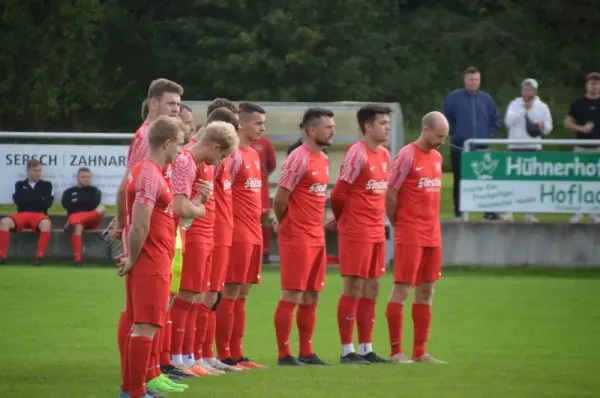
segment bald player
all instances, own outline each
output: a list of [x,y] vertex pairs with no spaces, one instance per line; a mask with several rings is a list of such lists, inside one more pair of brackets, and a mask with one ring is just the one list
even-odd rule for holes
[[[439,216],[442,176],[442,155],[436,150],[444,143],[449,131],[448,121],[441,112],[430,112],[422,119],[422,132],[417,140],[403,147],[395,157],[389,177],[386,199],[386,213],[395,230],[394,286],[388,302],[386,313],[391,347],[390,358],[392,362],[401,363],[421,362],[426,363],[444,363],[425,352],[431,321],[431,307],[435,282],[441,277],[441,232]],[[414,301],[412,305],[412,316],[414,327],[414,339],[412,359],[405,355],[402,348],[403,305],[414,286],[415,290]]]

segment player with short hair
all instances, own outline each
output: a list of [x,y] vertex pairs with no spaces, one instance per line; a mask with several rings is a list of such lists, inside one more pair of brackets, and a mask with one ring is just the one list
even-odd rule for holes
[[[147,156],[149,149],[148,131],[151,123],[161,116],[178,117],[183,89],[177,82],[162,78],[152,81],[149,87],[145,104],[148,110],[147,117],[134,135],[130,144],[127,157],[127,168],[116,195],[116,201],[117,213],[107,229],[112,239],[121,239],[123,227],[125,220],[125,189],[130,169],[136,164],[143,160]],[[132,320],[124,310],[119,320],[118,335],[118,344],[122,362],[124,359],[124,346],[125,340],[132,326]],[[156,366],[148,370],[148,381],[159,367],[160,343],[157,347],[153,347],[152,356],[154,362],[156,362]],[[172,166],[168,163],[163,170],[163,175],[169,180]],[[186,376],[171,366],[169,376],[173,375],[177,377]],[[161,335],[165,331],[161,327],[157,340],[165,340]]]
[[13,200],[17,207],[17,212],[9,215],[0,220],[0,264],[4,264],[7,256],[9,241],[9,234],[11,230],[19,232],[25,229],[32,229],[39,233],[37,248],[33,264],[39,266],[50,240],[51,234],[51,223],[47,214],[48,210],[52,205],[54,197],[54,190],[51,182],[41,179],[42,169],[42,163],[36,159],[29,159],[26,166],[27,175],[26,179],[15,183],[13,191]]
[[[430,112],[422,119],[422,132],[417,140],[403,147],[395,157],[389,177],[386,199],[386,213],[395,230],[394,286],[388,302],[386,312],[391,348],[391,361],[398,363],[422,362],[427,363],[444,363],[427,353],[426,347],[431,321],[431,306],[435,282],[441,277],[441,231],[439,215],[442,178],[442,155],[436,150],[445,142],[449,129],[448,121],[441,112]],[[405,355],[402,348],[403,305],[413,287],[415,287],[414,302],[412,306],[412,317],[414,325],[414,339],[412,360]]]
[[[374,353],[372,347],[372,333],[374,325],[376,300],[379,290],[381,276],[385,274],[385,197],[391,164],[389,152],[381,145],[389,138],[391,109],[387,106],[374,104],[361,107],[357,113],[357,119],[362,136],[361,140],[353,144],[348,150],[341,166],[339,178],[331,194],[331,206],[337,223],[340,263],[340,274],[343,278],[343,291],[339,300],[337,312],[338,325],[342,347],[341,363],[362,364],[388,362]],[[353,334],[355,322],[358,328],[359,354],[354,353]]]
[[185,139],[185,143],[187,144],[192,136],[195,133],[196,129],[193,118],[193,112],[191,108],[187,105],[182,103],[180,109],[179,116],[183,123],[188,129]]
[[77,185],[69,188],[63,192],[61,203],[67,212],[67,222],[65,225],[65,232],[71,232],[71,242],[74,254],[75,267],[82,267],[82,232],[85,230],[94,230],[98,228],[104,215],[105,207],[101,205],[101,193],[99,189],[92,185],[92,174],[90,169],[86,167],[81,167],[77,173]]
[[239,126],[238,133],[240,140],[240,147],[227,158],[231,178],[233,224],[236,232],[232,238],[229,261],[221,300],[216,310],[216,339],[219,360],[228,365],[249,368],[265,368],[244,356],[242,348],[246,316],[245,302],[252,284],[259,284],[262,265],[261,191],[261,178],[260,161],[257,152],[248,146],[250,142],[259,139],[265,130],[266,111],[260,106],[250,103],[240,103],[239,108]]
[[[172,162],[182,148],[184,132],[180,121],[161,115],[150,126],[148,132],[149,153],[145,159],[132,167],[127,177],[126,192],[126,221],[124,235],[124,256],[118,266],[118,274],[126,277],[126,313],[133,321],[133,326],[127,336],[124,349],[126,356],[123,368],[123,382],[121,396],[134,398],[151,397],[147,392],[145,384],[148,370],[154,365],[150,359],[152,350],[154,336],[159,328],[164,326],[167,310],[172,261],[175,247],[175,237],[173,233],[173,197],[169,183],[162,172],[165,165]],[[172,387],[171,391],[182,391],[185,389]]]
[[225,108],[229,110],[235,114],[237,114],[239,111],[238,107],[231,101],[225,98],[215,98],[207,108],[207,113],[206,111],[207,116],[209,115],[215,110],[219,108]]
[[171,310],[172,331],[171,350],[171,363],[181,370],[189,370],[199,377],[223,372],[201,362],[202,357],[196,359],[194,355],[194,346],[198,313],[201,312],[201,319],[207,319],[211,308],[202,302],[202,294],[206,291],[207,277],[210,273],[212,252],[214,244],[214,235],[215,199],[212,191],[214,176],[213,165],[217,164],[237,148],[239,139],[233,125],[218,121],[207,124],[202,130],[201,136],[188,145],[176,160],[173,166],[173,183],[174,201],[176,210],[199,200],[203,205],[203,215],[193,217],[182,216],[186,228],[183,260],[179,290],[173,302]]
[[[304,143],[292,152],[286,159],[282,167],[278,187],[274,201],[274,208],[276,216],[281,267],[281,298],[275,311],[274,320],[279,355],[277,365],[326,365],[313,351],[312,342],[316,319],[316,309],[320,294],[324,286],[327,256],[325,242],[324,226],[326,194],[329,178],[329,162],[327,156],[322,151],[321,147],[331,145],[335,130],[334,115],[331,110],[319,108],[310,108],[304,114],[302,122],[305,130]],[[300,347],[298,360],[291,355],[289,341],[296,305],[298,309],[296,319],[299,332]]]

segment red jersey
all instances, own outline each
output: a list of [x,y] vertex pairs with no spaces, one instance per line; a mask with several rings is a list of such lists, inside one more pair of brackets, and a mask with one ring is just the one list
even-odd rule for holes
[[235,231],[232,240],[233,243],[249,243],[258,245],[262,245],[261,208],[261,185],[262,187],[260,160],[256,151],[251,148],[240,148],[227,158],[232,184],[232,200],[233,220]]
[[231,246],[232,241],[233,229],[232,196],[232,186],[231,177],[227,160],[223,161],[216,167],[214,183],[215,204],[216,204],[214,232],[214,240],[215,246]]
[[[149,151],[148,130],[149,132],[150,122],[144,121],[140,127],[136,130],[129,147],[127,157],[127,167],[130,168],[142,161],[148,156]],[[166,179],[170,184],[172,164],[166,164],[162,171]]]
[[[195,188],[195,184],[200,180],[204,180],[212,185],[214,177],[213,166],[208,165],[203,162],[199,164],[196,163],[191,153],[188,149],[184,149],[176,158],[173,164],[172,177],[173,195],[184,195],[192,201],[200,192]],[[215,217],[215,199],[214,194],[209,197],[204,206],[206,211],[205,216],[196,218],[186,232],[186,240],[212,244],[214,239],[213,232]]]
[[338,225],[339,234],[350,240],[376,243],[385,241],[385,197],[391,162],[389,152],[380,145],[375,151],[368,148],[362,140],[351,146],[346,154],[340,169],[339,179],[351,185]]
[[306,145],[301,145],[289,154],[282,167],[278,187],[291,191],[287,209],[279,229],[279,243],[297,243],[307,246],[321,246],[325,243],[324,238],[324,225],[326,194],[329,178],[329,162],[327,156],[321,151],[313,154]]
[[411,143],[403,147],[394,159],[389,179],[388,186],[398,191],[396,219],[394,223],[395,233],[395,243],[401,245],[412,245],[428,247],[441,247],[440,206],[442,175],[442,155],[436,150],[427,151],[422,149],[415,144]]
[[136,202],[152,208],[152,212],[149,231],[139,256],[131,272],[135,275],[165,275],[171,273],[175,247],[175,237],[173,233],[173,196],[168,183],[162,174],[158,165],[153,161],[146,159],[133,166],[127,178],[126,195],[127,229],[130,229],[133,206]]
[[250,142],[250,146],[258,153],[261,164],[262,194],[262,203],[263,211],[270,209],[270,193],[268,179],[269,175],[276,169],[276,159],[274,147],[270,140],[267,137],[263,136],[258,140]]

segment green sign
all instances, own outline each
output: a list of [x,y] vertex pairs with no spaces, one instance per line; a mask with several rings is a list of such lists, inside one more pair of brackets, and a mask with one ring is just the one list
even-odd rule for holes
[[600,212],[600,154],[560,152],[464,152],[461,161],[461,211],[553,212],[558,213],[569,213],[573,212],[594,213]]

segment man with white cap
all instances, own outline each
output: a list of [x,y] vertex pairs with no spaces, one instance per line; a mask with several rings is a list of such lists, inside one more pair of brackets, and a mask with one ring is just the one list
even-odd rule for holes
[[[553,130],[553,124],[551,115],[548,105],[541,100],[537,94],[538,86],[538,82],[532,78],[527,78],[521,84],[521,96],[514,99],[508,106],[505,117],[505,123],[508,129],[508,139],[530,139],[541,140],[542,136],[548,135]],[[510,144],[508,148],[512,151],[539,151],[543,148],[541,144]],[[537,222],[538,220],[531,214],[525,214],[525,222]],[[507,221],[512,221],[512,213],[506,213],[501,218]]]

